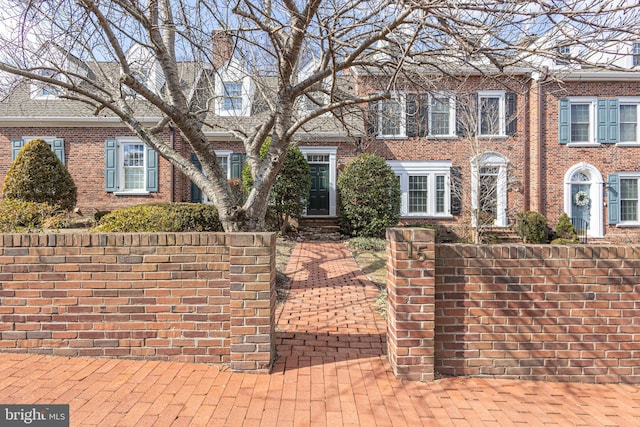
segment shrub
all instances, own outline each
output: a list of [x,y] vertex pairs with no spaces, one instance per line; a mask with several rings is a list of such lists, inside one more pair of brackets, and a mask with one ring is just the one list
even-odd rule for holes
[[556,229],[554,237],[553,244],[574,244],[579,242],[576,230],[567,214],[563,213],[559,218],[556,225]]
[[534,211],[529,211],[517,214],[516,230],[525,243],[546,243],[548,240],[548,226],[545,217],[539,213]]
[[381,238],[361,237],[354,237],[346,242],[346,246],[352,250],[361,251],[382,251],[386,250],[386,240]]
[[51,222],[55,223],[60,213],[57,207],[45,203],[31,202],[12,199],[5,199],[0,204],[0,232],[6,233],[9,232],[29,232],[41,230],[46,227],[49,228]]
[[139,205],[110,212],[102,217],[93,231],[100,232],[186,232],[223,231],[217,211],[213,205],[196,203],[153,203],[151,204]]
[[7,173],[3,189],[4,198],[31,202],[46,203],[64,210],[70,210],[75,206],[77,198],[77,189],[70,174],[51,149],[48,143],[41,139],[35,139],[26,143],[18,153]]
[[399,217],[401,192],[399,181],[391,169],[382,158],[374,154],[365,153],[359,156],[345,167],[337,182],[342,208],[343,226],[346,233],[354,236],[377,237],[383,237],[387,227],[397,224]]

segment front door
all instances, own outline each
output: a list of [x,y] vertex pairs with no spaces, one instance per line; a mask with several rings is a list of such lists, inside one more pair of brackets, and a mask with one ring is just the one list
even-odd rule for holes
[[572,183],[571,188],[572,205],[571,218],[574,225],[578,231],[590,229],[591,206],[590,199],[590,184],[580,183]]
[[307,211],[307,215],[329,215],[329,164],[317,163],[310,163],[311,179],[311,187],[309,199],[309,205]]

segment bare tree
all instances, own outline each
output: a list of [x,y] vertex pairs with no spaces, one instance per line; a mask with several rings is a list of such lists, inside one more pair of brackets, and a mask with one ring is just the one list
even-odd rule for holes
[[[262,229],[269,191],[295,136],[327,113],[344,124],[345,129],[353,129],[353,107],[389,97],[407,66],[418,67],[428,76],[456,75],[465,70],[507,72],[509,67],[524,66],[544,70],[544,59],[558,54],[556,45],[533,38],[556,27],[564,42],[586,46],[586,41],[597,40],[603,52],[611,47],[611,38],[629,40],[637,34],[638,3],[606,0],[548,2],[510,1],[431,1],[351,0],[340,2],[321,0],[266,0],[260,4],[248,0],[224,1],[151,0],[140,2],[125,0],[3,0],[0,15],[6,27],[0,34],[0,67],[6,87],[10,87],[7,74],[54,88],[59,96],[89,105],[97,114],[106,110],[120,119],[135,135],[183,172],[214,202],[226,231]],[[241,64],[235,71],[251,77],[252,90],[262,95],[264,113],[249,125],[239,117],[220,117],[216,112],[216,73],[233,71],[220,69],[213,54],[214,32],[221,31],[233,40],[232,49]],[[243,142],[254,183],[243,206],[237,205],[205,130],[223,130]],[[357,96],[340,91],[340,79],[356,69],[360,79],[370,75],[377,80],[375,93]],[[201,162],[202,171],[158,136],[169,126],[177,128]],[[190,87],[183,86],[184,62],[198,70],[197,85]],[[160,118],[153,126],[139,120],[135,113],[143,106]],[[262,161],[258,152],[268,135],[272,141],[267,155]],[[301,114],[299,103],[304,99],[317,105]],[[301,75],[300,70],[313,60],[317,65]],[[616,67],[615,54],[606,65]],[[151,70],[153,82],[143,77]]]

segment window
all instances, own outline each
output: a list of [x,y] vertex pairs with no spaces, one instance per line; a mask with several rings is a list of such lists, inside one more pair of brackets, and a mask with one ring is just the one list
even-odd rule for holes
[[223,105],[222,109],[225,111],[238,111],[242,110],[242,82],[224,82],[224,90]]
[[471,203],[473,215],[472,219],[474,226],[491,226],[504,227],[508,225],[507,212],[507,171],[509,162],[507,158],[501,154],[496,152],[488,152],[475,157],[471,161]]
[[[596,98],[580,97],[564,99],[560,99],[559,116],[559,141],[563,144],[574,144],[578,145],[595,144],[607,136],[602,124],[598,123],[598,141],[596,141],[596,104],[598,100]],[[603,120],[608,116],[604,110],[598,114],[598,118]],[[608,107],[604,104],[601,108],[605,109]],[[598,103],[598,109],[600,109],[600,103]]]
[[640,66],[640,41],[636,41],[633,45],[632,56],[632,61],[633,67],[637,67]]
[[445,95],[432,95],[430,98],[429,108],[430,124],[429,128],[431,136],[450,136],[455,135],[455,98]]
[[[216,150],[216,158],[221,169],[228,179],[240,179],[246,156],[242,153],[234,153],[229,150]],[[194,203],[210,203],[208,197],[204,194],[198,186],[191,182],[190,185],[190,190],[191,194],[190,201]],[[191,157],[191,163],[193,164],[202,171],[202,166],[196,155],[192,152]]]
[[[57,98],[60,94],[60,88],[54,85],[45,82],[33,81],[32,86],[31,93],[31,97],[35,99],[50,99]],[[42,69],[38,72],[43,78],[56,79],[56,71],[49,69]]]
[[451,165],[449,161],[387,161],[389,165],[398,177],[401,189],[401,216],[407,217],[412,216],[428,217],[451,216],[450,201],[450,175]]
[[639,188],[638,183],[638,178],[620,178],[620,218],[621,222],[639,222],[639,218],[638,214],[639,210],[639,201],[640,199],[638,191]]
[[571,47],[569,46],[561,46],[557,48],[557,52],[558,58],[555,59],[555,63],[558,65],[567,65],[569,62],[571,51]]
[[115,193],[137,195],[158,191],[158,160],[157,153],[135,138],[124,138],[118,140],[114,139],[105,141],[105,191]]
[[621,98],[619,108],[619,143],[640,143],[640,140],[638,132],[638,126],[640,109],[638,107],[640,102],[634,103],[621,103],[625,102]]
[[405,136],[405,125],[404,114],[405,110],[404,106],[405,100],[405,95],[396,94],[391,99],[379,101],[379,113],[378,117],[379,123],[379,136]]
[[35,139],[42,139],[46,141],[52,149],[52,150],[60,160],[63,165],[65,164],[65,160],[64,139],[55,137],[47,136],[23,136],[22,138],[14,139],[12,141],[12,145],[11,160],[13,161],[16,157],[18,153],[25,143],[31,141]]
[[478,131],[480,136],[501,136],[505,135],[505,92],[480,92],[478,95]]

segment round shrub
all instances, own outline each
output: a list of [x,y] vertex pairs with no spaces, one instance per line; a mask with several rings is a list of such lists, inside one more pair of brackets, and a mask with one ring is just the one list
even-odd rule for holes
[[151,204],[139,205],[110,212],[102,217],[93,231],[100,232],[190,232],[223,231],[217,211],[213,205],[194,203],[153,203]]
[[18,153],[6,175],[3,190],[4,199],[11,199],[55,205],[64,210],[70,210],[75,206],[77,198],[77,189],[70,174],[51,149],[48,143],[41,139],[35,139],[26,143]]
[[61,214],[57,208],[46,203],[32,202],[10,199],[5,199],[0,204],[0,232],[4,233],[15,232],[28,232],[37,231],[49,226],[51,222],[58,222],[53,219],[58,217]]
[[576,230],[567,214],[563,213],[559,218],[557,223],[554,237],[553,244],[574,244],[579,242]]
[[517,214],[516,230],[525,243],[533,243],[531,244],[546,243],[548,240],[549,231],[545,217],[539,213],[534,211],[529,211]]
[[395,225],[399,220],[401,193],[399,181],[391,169],[382,158],[374,154],[366,153],[359,156],[347,165],[337,181],[341,202],[343,225],[345,232],[353,236],[378,237],[384,237],[386,228]]

